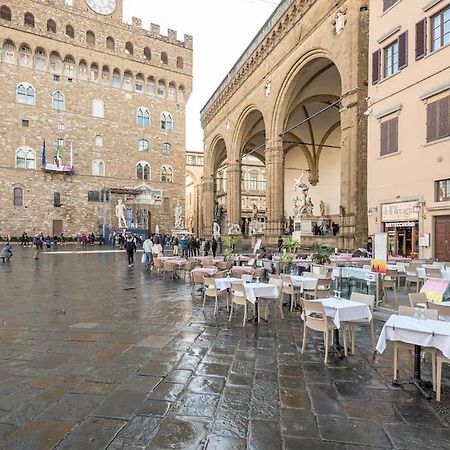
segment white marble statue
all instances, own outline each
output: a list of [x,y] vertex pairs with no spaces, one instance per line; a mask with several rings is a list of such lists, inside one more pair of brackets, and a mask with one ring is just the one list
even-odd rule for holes
[[324,217],[325,215],[325,204],[321,199],[320,204],[320,211],[321,217]]
[[118,220],[118,227],[121,228],[127,228],[125,216],[126,208],[126,207],[123,203],[122,199],[119,199],[115,209],[115,214]]
[[183,228],[183,215],[182,208],[179,202],[178,201],[174,212],[175,224],[175,228]]
[[157,224],[155,227],[155,234],[159,235],[160,233],[159,225]]
[[242,233],[241,228],[239,224],[235,223],[230,225],[228,230],[228,234],[240,234]]
[[258,209],[257,205],[255,204],[257,203],[252,203],[252,221],[257,219]]
[[213,236],[217,238],[218,237],[219,237],[221,232],[220,225],[216,222],[214,222],[213,227]]
[[249,229],[250,235],[261,234],[263,234],[264,230],[264,223],[257,220],[252,220],[249,225]]
[[305,210],[307,206],[307,197],[309,189],[309,187],[303,180],[305,173],[303,170],[301,176],[294,179],[294,191],[299,192],[298,203],[299,215],[301,215]]

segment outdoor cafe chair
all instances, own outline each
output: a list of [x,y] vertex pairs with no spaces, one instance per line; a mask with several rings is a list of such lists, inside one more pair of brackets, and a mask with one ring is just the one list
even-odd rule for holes
[[[332,336],[332,331],[336,328],[332,321],[328,320],[327,316],[326,316],[323,304],[319,302],[310,301],[302,299],[304,319],[303,341],[301,353],[303,354],[306,346],[307,332],[308,329],[318,331],[323,333],[324,344],[325,348],[325,357],[324,362],[327,364],[330,339]],[[344,332],[344,347],[347,347],[346,337]]]
[[439,304],[441,303],[427,302],[426,305],[427,309],[432,310],[436,310],[438,313],[439,319],[440,321],[442,317],[448,317],[450,314],[450,307]]
[[245,293],[244,286],[243,284],[235,283],[231,283],[231,306],[230,310],[229,321],[231,321],[233,314],[235,304],[238,305],[244,306],[243,326],[245,326],[247,318],[248,308],[248,304]]
[[370,327],[372,344],[373,349],[375,350],[376,344],[374,328],[373,321],[373,316],[375,300],[375,295],[371,295],[354,292],[352,292],[349,300],[365,304],[369,307],[372,314],[372,319],[365,319],[355,320],[350,322],[346,322],[346,325],[348,325],[351,331],[351,340],[352,346],[351,351],[353,355],[355,354],[356,332],[356,326],[367,325]]
[[195,296],[195,288],[199,286],[203,286],[204,281],[205,273],[201,271],[196,271],[195,269],[191,271],[192,289],[192,295]]
[[445,364],[450,364],[450,359],[447,358],[442,355],[438,355],[436,358],[436,401],[439,402],[441,401],[442,376],[442,366],[445,362]]
[[207,297],[212,297],[215,299],[214,316],[216,316],[218,311],[219,306],[218,299],[220,295],[225,295],[227,298],[227,310],[228,308],[228,297],[226,291],[220,291],[216,286],[215,282],[215,278],[209,277],[204,277],[203,286],[203,305],[202,309],[204,309]]
[[416,292],[419,292],[420,288],[421,281],[418,275],[417,270],[417,269],[421,267],[421,264],[415,263],[411,263],[406,267],[405,288],[405,293],[409,287],[412,283],[416,283]]
[[153,258],[153,262],[154,270],[159,274],[161,274],[163,265],[163,261],[158,258],[159,257],[155,257]]
[[397,293],[397,282],[398,272],[395,270],[390,270],[388,269],[382,280],[382,282],[383,292],[385,300],[387,300],[387,291],[388,289],[392,289],[394,293],[395,303],[398,304]]
[[281,275],[282,283],[282,294],[283,298],[286,294],[289,298],[290,304],[290,312],[292,312],[297,305],[297,297],[301,296],[302,291],[301,287],[295,287],[290,275]]
[[437,278],[441,279],[442,277],[442,273],[440,268],[428,268],[428,266],[425,270],[427,279],[430,278]]
[[[269,277],[268,284],[277,286],[279,289],[278,305],[279,311],[280,309],[281,318],[284,319],[283,308],[282,310],[283,302],[283,282],[282,278],[278,275],[274,274],[270,274]],[[268,317],[269,299],[266,299],[265,310],[265,319],[266,321]]]
[[166,261],[164,261],[163,264],[163,275],[165,279],[167,274],[169,274],[173,280],[175,276],[176,266],[176,265]]
[[329,297],[330,295],[331,279],[327,278],[318,278],[314,289],[303,289],[303,296],[314,299],[320,299]]
[[[420,308],[415,308],[407,306],[400,305],[398,309],[398,314],[400,315],[414,317],[419,310],[421,315],[426,319],[433,320],[438,320],[438,310],[428,310]],[[408,350],[412,352],[414,351],[414,344],[405,343],[400,341],[394,341],[394,381],[398,381],[398,350],[403,349]],[[430,353],[432,358],[432,373],[433,391],[436,391],[436,349],[432,348],[422,348],[424,353]]]
[[263,280],[265,273],[265,269],[262,267],[258,267],[257,269],[256,267],[254,274],[253,273],[254,279],[258,279],[259,278],[261,282]]
[[193,261],[189,261],[181,267],[180,270],[184,280],[186,280],[186,275],[188,274],[190,282],[192,281],[191,272],[196,266],[195,262]]
[[215,273],[214,278],[218,279],[220,278],[224,278],[228,275],[228,271],[226,270],[221,270],[223,271],[219,271]]
[[423,293],[409,293],[409,296],[410,306],[414,308],[418,307],[422,308],[426,308],[427,306],[428,299],[425,293],[421,292]]

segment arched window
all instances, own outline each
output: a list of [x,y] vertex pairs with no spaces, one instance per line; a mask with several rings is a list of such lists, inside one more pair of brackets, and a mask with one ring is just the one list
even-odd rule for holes
[[168,92],[168,96],[169,100],[176,100],[176,87],[174,83],[172,82],[169,83]]
[[128,90],[132,90],[133,76],[131,72],[127,71],[124,72],[123,85],[123,89]]
[[120,88],[121,86],[121,75],[119,69],[115,68],[117,69],[114,69],[112,77],[112,86]]
[[184,62],[182,57],[177,57],[177,68],[179,69],[183,69],[184,65]]
[[65,32],[66,36],[71,38],[73,39],[75,35],[74,29],[71,25],[67,25],[66,28]]
[[90,73],[90,80],[94,82],[97,82],[99,78],[99,69],[96,63],[92,63],[94,64],[91,64]]
[[61,194],[58,192],[54,192],[54,207],[61,207]]
[[55,91],[52,95],[52,109],[58,111],[64,111],[65,109],[65,102],[64,95],[59,91]]
[[166,142],[162,144],[162,151],[163,155],[168,156],[171,154],[171,144]]
[[99,147],[102,147],[103,145],[103,137],[100,135],[96,135],[95,140],[95,145]]
[[173,170],[171,166],[164,165],[161,169],[161,182],[165,182],[172,183],[173,181]]
[[62,62],[61,57],[58,52],[53,51],[50,55],[50,65],[51,71],[57,73],[61,73],[62,69]]
[[149,47],[145,47],[144,50],[144,59],[148,60],[149,62],[151,59],[151,51]]
[[102,82],[105,84],[109,84],[110,82],[110,72],[109,67],[105,65],[102,69]]
[[152,95],[154,95],[155,91],[155,81],[153,77],[151,75],[147,80],[147,94]]
[[143,91],[144,79],[143,75],[140,73],[136,75],[135,82],[135,91],[139,93],[140,93]]
[[108,50],[114,51],[115,49],[115,41],[113,37],[109,36],[106,40],[106,46]]
[[23,206],[23,192],[22,188],[18,187],[15,187],[13,190],[13,202],[14,206]]
[[168,57],[166,52],[161,52],[161,63],[165,65],[169,64],[168,63]]
[[97,176],[105,176],[105,164],[104,162],[100,160],[97,160],[93,162],[92,167],[92,175]]
[[137,109],[136,122],[138,126],[149,127],[150,125],[150,113],[148,109],[143,107],[141,107]]
[[41,48],[37,48],[35,52],[34,59],[35,68],[39,70],[45,70],[47,67],[47,57],[45,51]]
[[97,99],[92,101],[92,113],[93,117],[102,118],[104,118],[104,102],[101,100]]
[[35,154],[31,148],[27,147],[21,147],[23,148],[19,148],[16,152],[16,168],[32,170],[36,169],[35,168]]
[[183,103],[185,98],[185,90],[183,85],[180,85],[178,91],[178,102]]
[[133,55],[133,44],[131,42],[127,42],[125,46],[125,52],[130,55]]
[[88,76],[88,69],[87,64],[85,60],[80,60],[78,68],[78,75],[79,79],[83,80],[87,80]]
[[11,11],[9,7],[5,5],[2,5],[0,9],[0,18],[7,21],[11,21],[12,17],[11,15]]
[[5,40],[3,44],[3,61],[10,64],[16,64],[16,56],[17,58],[16,48],[15,44],[10,40]]
[[165,93],[166,85],[164,80],[159,80],[158,83],[157,95],[161,97],[165,97]]
[[172,131],[173,129],[173,119],[171,114],[167,112],[163,112],[162,114],[161,112],[160,119],[161,129],[168,131]]
[[140,152],[148,152],[149,148],[149,141],[145,139],[140,139],[139,141],[138,148]]
[[151,178],[151,170],[150,166],[147,162],[143,161],[141,161],[137,163],[136,168],[136,175],[137,179],[149,181]]
[[47,22],[47,32],[56,33],[56,24],[54,20],[53,19],[49,19]]
[[28,83],[21,82],[17,87],[16,90],[16,99],[17,103],[19,103],[29,105],[34,105],[35,103],[35,91],[33,87]]
[[32,13],[26,12],[24,16],[24,25],[29,27],[34,28],[35,26],[35,19]]
[[89,31],[86,32],[86,43],[89,45],[95,45],[95,36],[94,32],[89,30]]
[[32,60],[33,60],[31,51],[27,44],[22,44],[19,49],[19,62],[21,66],[30,67],[32,66]]
[[64,59],[63,65],[64,69],[64,74],[69,78],[73,78],[75,75],[75,61],[72,55],[67,55]]

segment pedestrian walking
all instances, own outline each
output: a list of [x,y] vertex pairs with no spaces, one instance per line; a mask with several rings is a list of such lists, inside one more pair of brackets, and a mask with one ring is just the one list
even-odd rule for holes
[[220,235],[217,239],[219,254],[220,255],[224,254],[223,253],[223,243],[221,238]]
[[153,244],[152,239],[148,238],[144,241],[143,246],[143,250],[145,258],[145,262],[144,263],[145,270],[148,270],[153,264]]
[[205,240],[204,243],[204,256],[208,256],[210,249],[210,242],[207,240]]
[[0,256],[2,260],[2,262],[10,262],[11,259],[13,255],[11,247],[9,242],[6,242],[1,252]]
[[214,236],[212,239],[211,245],[211,249],[213,254],[214,259],[216,256],[216,254],[218,245],[217,241]]
[[137,248],[132,235],[128,235],[125,242],[124,247],[126,251],[128,262],[129,267],[133,267],[134,263],[134,254]]
[[40,239],[38,235],[35,235],[35,236],[33,239],[34,254],[34,258],[35,260],[39,259],[39,255],[41,248],[41,244]]

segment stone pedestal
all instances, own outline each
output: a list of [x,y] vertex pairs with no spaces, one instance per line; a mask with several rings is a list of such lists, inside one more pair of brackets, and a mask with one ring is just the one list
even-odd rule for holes
[[300,242],[301,235],[302,236],[311,236],[313,235],[312,228],[312,218],[310,217],[304,217],[300,218],[295,218],[294,221],[294,226],[293,239],[298,241]]
[[187,236],[191,234],[189,230],[185,228],[174,228],[176,229],[172,229],[172,236],[175,237],[183,236],[183,235]]
[[261,240],[261,244],[263,243],[264,239],[264,234],[262,233],[256,233],[251,236],[251,242],[252,250],[254,251],[256,243],[259,241],[257,240]]

